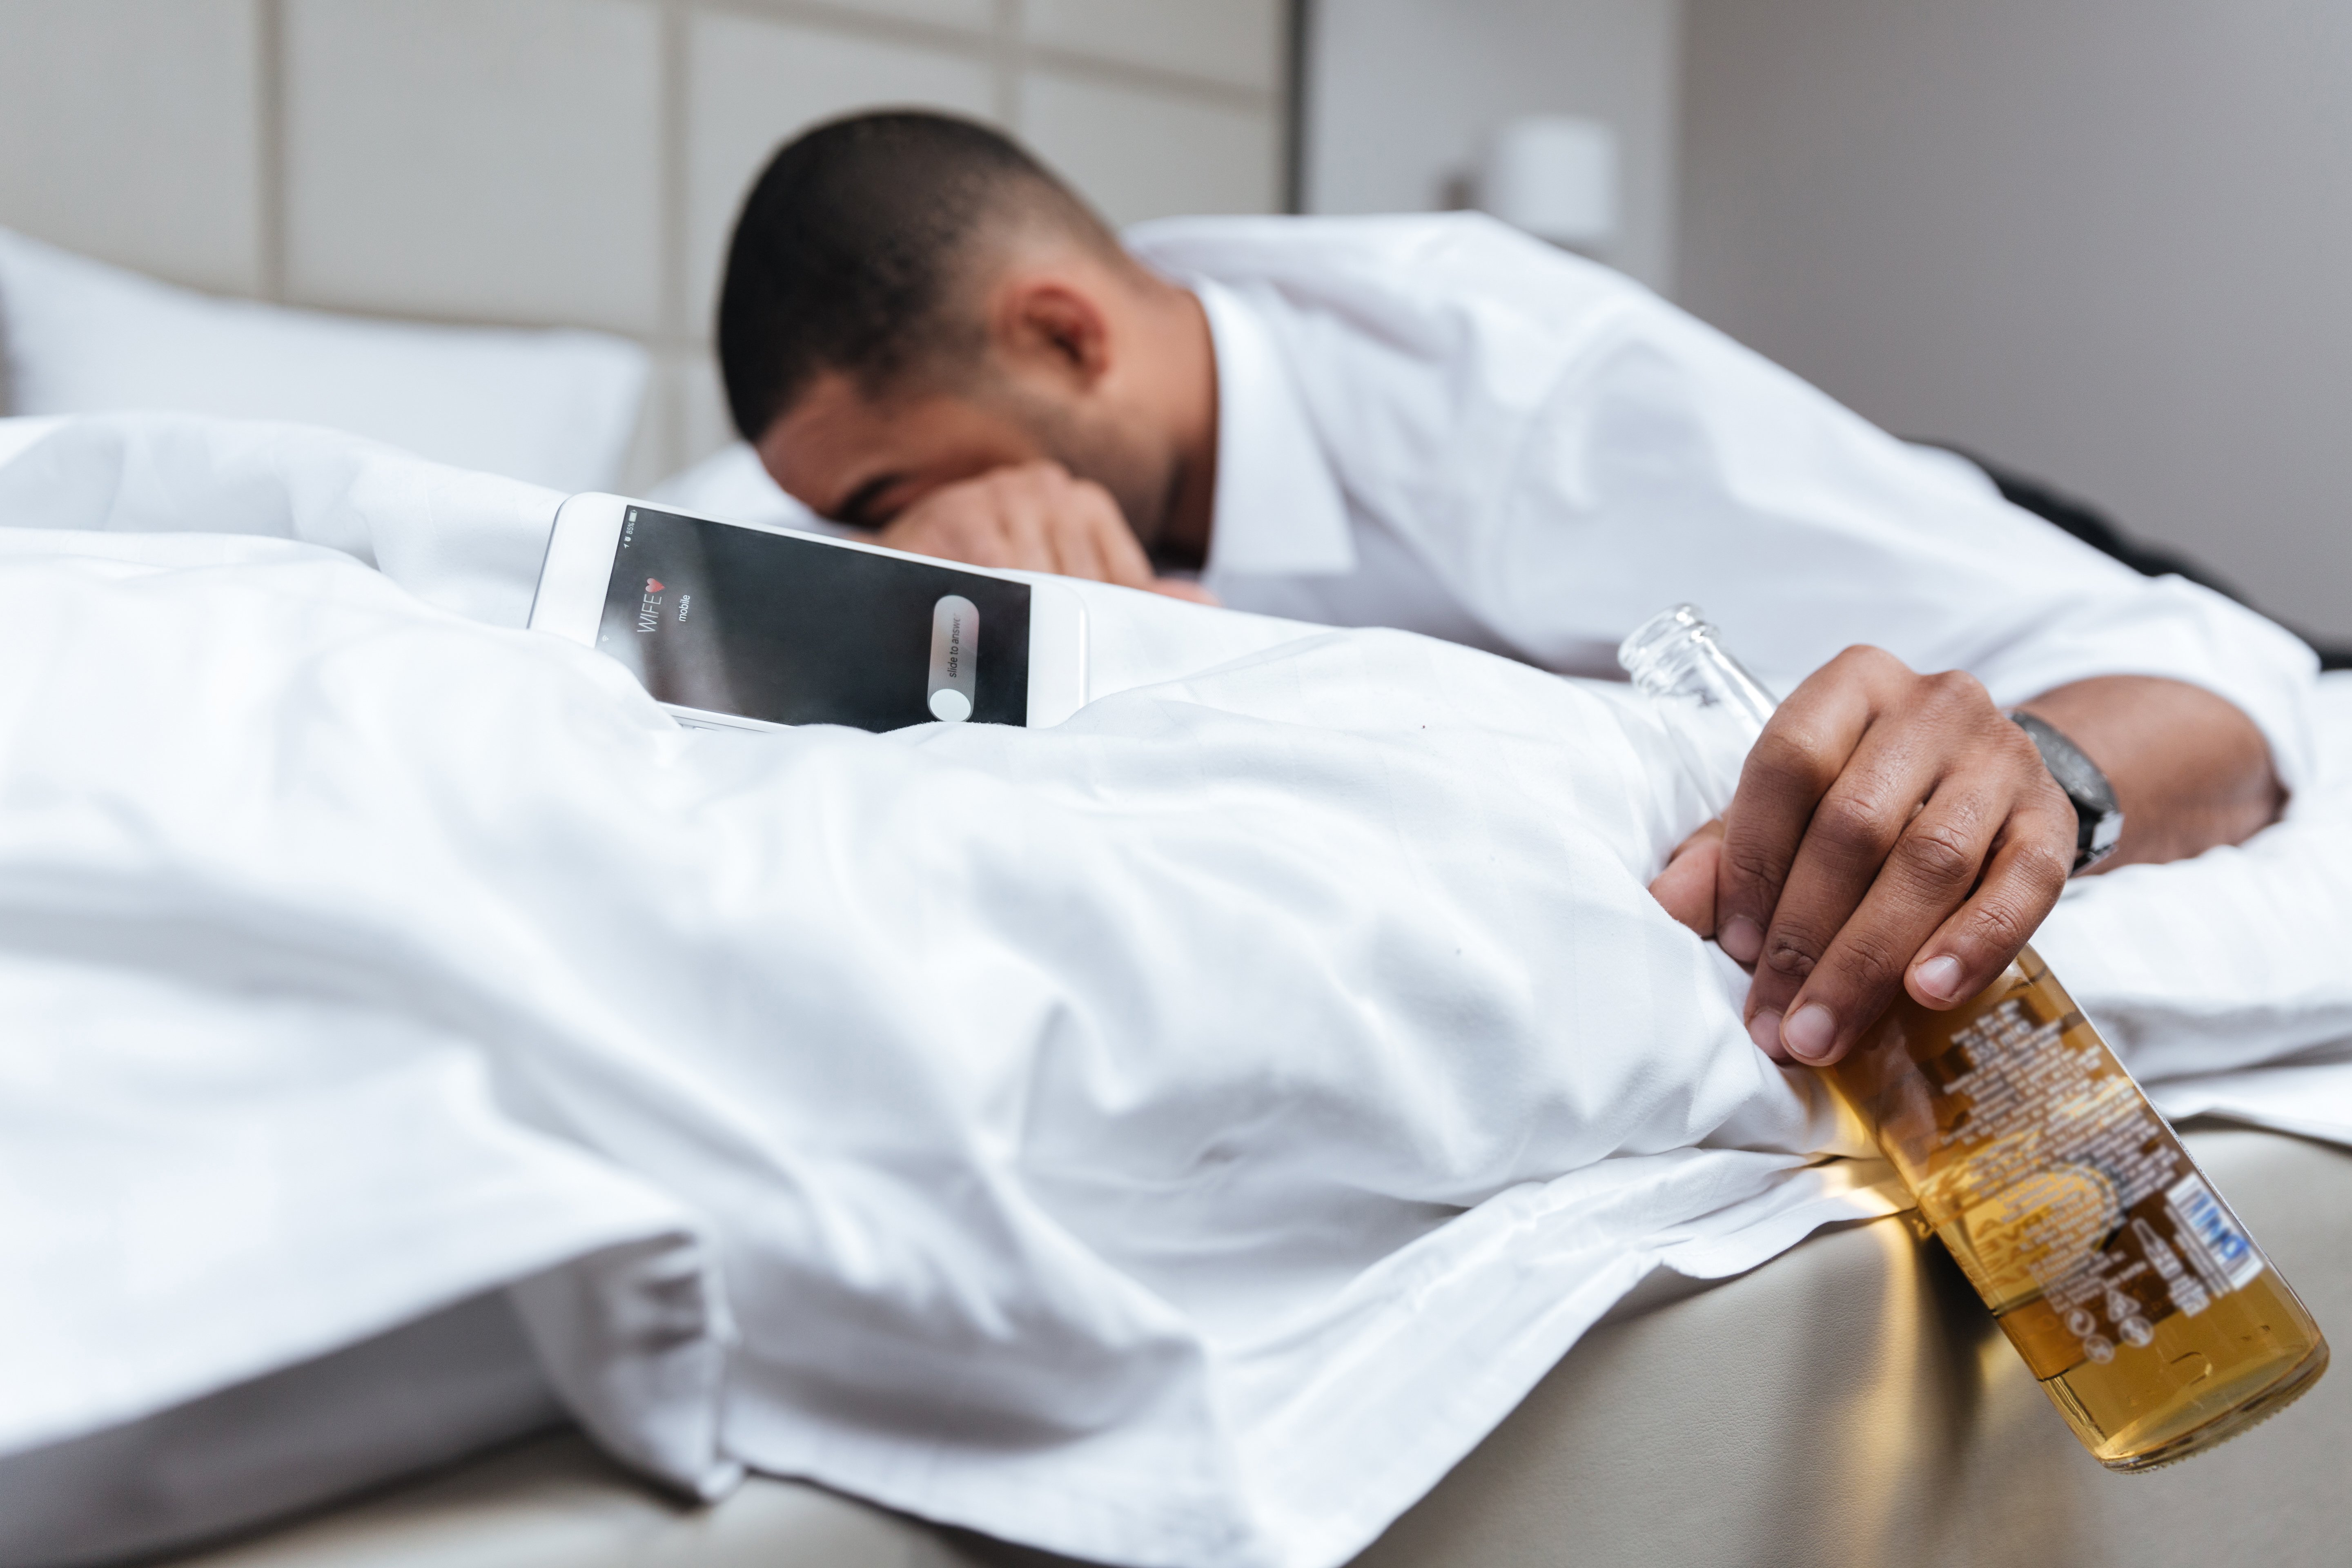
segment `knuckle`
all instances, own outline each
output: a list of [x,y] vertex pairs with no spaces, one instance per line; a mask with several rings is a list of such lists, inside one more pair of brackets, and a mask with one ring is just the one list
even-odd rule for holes
[[1837,765],[1826,739],[1800,722],[1769,725],[1751,751],[1747,766],[1761,780],[1802,791],[1817,798],[1837,776]]
[[1824,799],[1815,814],[1811,836],[1818,836],[1831,847],[1853,856],[1881,858],[1899,829],[1890,812],[1874,792],[1858,790],[1836,793]]
[[1841,933],[1836,968],[1846,981],[1859,988],[1867,989],[1886,984],[1892,977],[1901,974],[1911,954],[1899,949],[1887,934],[1877,930],[1856,925]]
[[1055,486],[1055,473],[1051,464],[1034,462],[993,470],[986,479],[991,493],[1003,504],[1029,505],[1052,493]]
[[2070,837],[2065,839],[2062,849],[2055,836],[2020,845],[2014,858],[2014,872],[2039,893],[2053,899],[2072,872],[2075,841]]
[[2036,754],[2033,770],[2027,782],[2027,797],[2029,804],[2050,822],[2053,837],[2062,837],[2071,844],[2078,825],[2078,816],[2073,802]]
[[1900,668],[1900,662],[1884,649],[1872,645],[1856,644],[1848,646],[1838,653],[1830,663],[1834,667],[1844,667],[1860,670],[1874,671],[1892,667]]
[[1958,822],[1939,820],[1915,825],[1904,837],[1898,847],[1907,869],[1921,879],[1941,886],[1973,884],[1982,859],[1971,837]]
[[1961,720],[1978,720],[1992,713],[1992,693],[1985,690],[1985,684],[1965,670],[1940,670],[1927,678],[1936,697],[1936,708]]
[[1968,735],[1973,738],[1981,731],[1982,721],[1992,710],[1981,685],[1964,671],[1948,670],[1913,678],[1912,699],[1916,713],[1953,736]]
[[1917,678],[1903,660],[1887,650],[1873,645],[1853,645],[1843,650],[1834,661],[1849,677],[1875,690],[1901,688]]
[[1944,700],[1971,707],[1990,706],[1990,698],[1980,681],[1965,670],[1948,669],[1932,673],[1919,678],[1937,697]]
[[1736,881],[1766,888],[1776,885],[1785,871],[1781,860],[1762,846],[1750,841],[1736,840],[1727,837],[1724,843],[1723,864]]
[[2038,921],[2029,918],[2027,912],[2012,900],[1992,897],[1982,901],[1970,921],[1976,942],[1987,950],[2013,952],[2027,942]]
[[2004,731],[1999,742],[2005,761],[2032,783],[2044,786],[2052,798],[2063,798],[2063,792],[2050,773],[2048,766],[2032,739],[2022,727],[2009,721],[2003,716],[2000,724]]
[[1819,947],[1801,934],[1775,931],[1768,941],[1759,960],[1759,966],[1792,981],[1801,981],[1810,975],[1819,962]]

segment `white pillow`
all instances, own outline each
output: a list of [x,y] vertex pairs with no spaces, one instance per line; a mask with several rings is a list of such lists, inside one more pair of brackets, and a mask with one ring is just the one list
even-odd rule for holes
[[431,326],[373,321],[203,295],[95,262],[0,228],[0,352],[5,352],[7,413],[23,416],[156,410],[328,426],[373,438],[445,463],[505,475],[571,492],[614,486],[636,424],[648,366],[643,349],[607,333]]

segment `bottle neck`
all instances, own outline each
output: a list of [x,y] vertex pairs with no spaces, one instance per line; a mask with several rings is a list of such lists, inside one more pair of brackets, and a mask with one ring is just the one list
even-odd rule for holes
[[1729,805],[1742,762],[1777,709],[1777,700],[1722,647],[1717,631],[1693,605],[1682,605],[1656,616],[1629,636],[1620,647],[1618,659],[1636,688],[1651,698],[1664,722],[1678,755],[1710,811],[1719,816]]

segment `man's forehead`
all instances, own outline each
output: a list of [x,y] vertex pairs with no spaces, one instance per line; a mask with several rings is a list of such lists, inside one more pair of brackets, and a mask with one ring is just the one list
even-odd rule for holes
[[852,377],[835,371],[821,374],[771,426],[756,446],[765,468],[789,493],[825,515],[839,515],[845,502],[882,479],[898,477],[937,483],[1024,458],[1014,433],[964,398],[937,390],[877,396]]
[[842,501],[879,473],[905,464],[920,446],[923,421],[895,403],[872,397],[849,376],[830,371],[819,376],[772,424],[755,445],[764,467],[785,490],[823,514],[833,515]]
[[835,462],[887,437],[894,423],[885,407],[867,396],[850,377],[830,371],[819,376],[774,419],[756,445],[772,470]]

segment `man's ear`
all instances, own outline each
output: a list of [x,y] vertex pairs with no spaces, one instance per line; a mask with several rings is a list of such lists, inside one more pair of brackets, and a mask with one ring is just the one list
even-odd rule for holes
[[1112,361],[1111,318],[1097,294],[1084,284],[1056,272],[1008,277],[999,289],[992,328],[997,350],[1009,364],[1054,376],[1079,391],[1090,390],[1108,372]]

